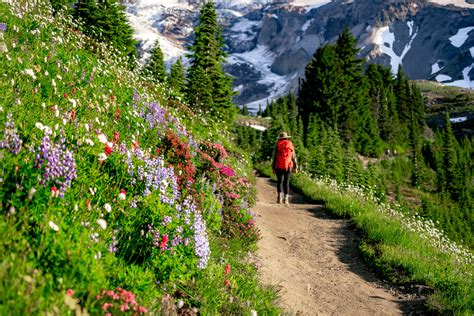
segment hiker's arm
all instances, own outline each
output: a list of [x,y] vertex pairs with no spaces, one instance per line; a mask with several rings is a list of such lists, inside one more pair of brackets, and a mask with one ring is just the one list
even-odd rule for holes
[[293,150],[292,162],[293,162],[294,169],[298,169],[296,154]]

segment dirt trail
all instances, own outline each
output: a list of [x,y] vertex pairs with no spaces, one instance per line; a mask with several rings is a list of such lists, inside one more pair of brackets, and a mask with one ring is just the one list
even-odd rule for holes
[[260,275],[264,283],[275,285],[280,289],[281,303],[286,315],[400,315],[405,313],[403,298],[396,296],[388,290],[366,269],[358,256],[356,235],[348,227],[348,221],[330,218],[321,206],[305,204],[300,196],[292,194],[289,206],[276,203],[275,184],[264,178],[257,178],[258,201],[256,207],[256,225],[261,230],[262,238],[258,244],[259,249],[257,253],[261,262]]

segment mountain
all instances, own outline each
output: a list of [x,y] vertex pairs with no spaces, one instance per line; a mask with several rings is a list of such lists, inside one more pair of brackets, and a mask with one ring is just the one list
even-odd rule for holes
[[[230,1],[216,2],[222,25],[228,57],[226,69],[234,78],[234,89],[239,92],[234,101],[240,105],[246,104],[253,110],[284,93],[297,90],[299,79],[303,76],[305,67],[318,47],[335,41],[344,28],[348,27],[357,39],[361,57],[372,63],[378,63],[391,67],[395,73],[399,64],[411,79],[426,79],[467,88],[474,88],[474,1],[428,1],[416,0],[410,1],[388,0],[369,1],[363,0],[337,0],[332,2],[315,0],[279,1],[269,2],[254,0]],[[168,64],[187,52],[186,48],[193,40],[193,26],[196,22],[199,10],[199,1],[179,0],[128,0],[126,4],[128,16],[139,42],[142,61],[146,59],[155,40],[159,39]]]

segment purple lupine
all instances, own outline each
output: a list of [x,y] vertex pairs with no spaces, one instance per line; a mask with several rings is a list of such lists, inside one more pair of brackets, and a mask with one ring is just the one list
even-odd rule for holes
[[210,250],[207,232],[206,231],[206,225],[203,219],[201,214],[198,212],[194,212],[194,221],[193,225],[194,235],[195,253],[199,259],[198,266],[200,269],[204,269],[206,266],[210,256]]
[[1,32],[5,32],[7,27],[6,23],[0,23],[0,30]]
[[4,139],[0,141],[0,149],[6,149],[11,153],[16,155],[20,152],[22,145],[22,141],[17,133],[11,112],[7,116],[7,121],[5,125],[4,134]]
[[114,231],[114,237],[113,235],[112,240],[110,244],[109,245],[109,252],[112,253],[113,253],[117,252],[118,248],[117,249],[118,243],[118,242],[115,235],[117,232],[118,231]]
[[[162,157],[152,158],[145,157],[142,151],[138,148],[132,151],[127,150],[125,162],[127,166],[127,172],[131,178],[131,182],[134,186],[138,181],[142,181],[146,185],[143,194],[145,197],[155,191],[160,191],[160,201],[172,206],[179,197],[180,195],[178,188],[177,178],[172,167],[164,167],[164,161]],[[133,156],[136,158],[134,163]]]
[[162,226],[166,226],[167,224],[172,222],[172,217],[170,216],[164,216],[162,223]]
[[52,143],[48,135],[45,135],[39,147],[35,156],[35,166],[37,169],[42,171],[42,176],[39,183],[46,187],[47,183],[51,182],[55,185],[59,185],[59,196],[64,198],[64,192],[71,186],[72,182],[77,176],[76,164],[72,152],[66,149],[65,143],[65,139],[62,137],[59,143]]
[[150,129],[168,125],[168,122],[166,117],[167,111],[167,110],[159,106],[157,102],[151,102],[153,103],[147,104],[147,111],[145,117],[145,119],[149,125]]

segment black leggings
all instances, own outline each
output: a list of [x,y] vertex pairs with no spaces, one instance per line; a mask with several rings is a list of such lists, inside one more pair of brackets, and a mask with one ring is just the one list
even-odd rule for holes
[[288,194],[289,193],[289,189],[290,169],[286,170],[277,168],[275,171],[277,178],[277,192],[280,193],[281,193],[281,189],[282,179],[283,181],[283,190],[284,194]]

